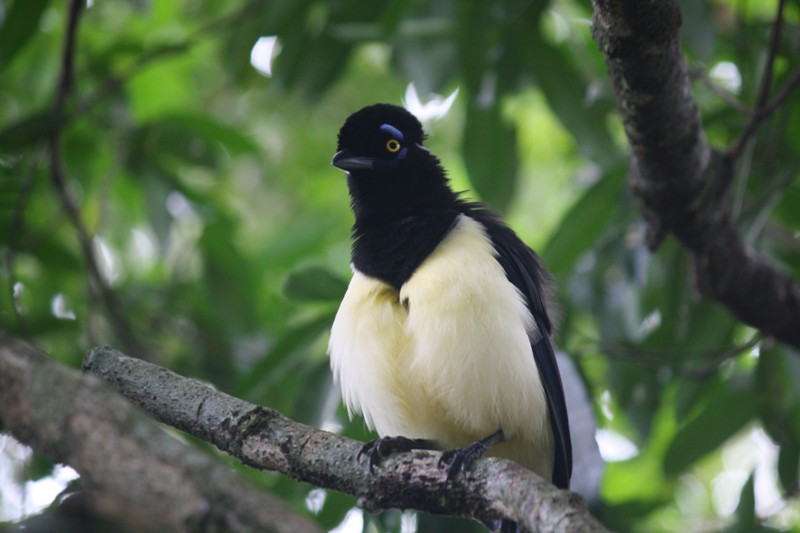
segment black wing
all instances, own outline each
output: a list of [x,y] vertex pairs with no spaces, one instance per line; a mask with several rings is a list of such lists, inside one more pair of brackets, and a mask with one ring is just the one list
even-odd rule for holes
[[467,213],[485,226],[498,255],[497,259],[502,266],[509,280],[515,285],[525,298],[529,309],[536,323],[539,334],[532,334],[530,338],[534,357],[546,395],[554,441],[555,456],[552,482],[560,488],[568,489],[572,471],[572,449],[566,404],[561,379],[556,360],[551,337],[553,327],[546,308],[547,288],[550,278],[542,266],[538,257],[524,242],[491,211],[473,209]]

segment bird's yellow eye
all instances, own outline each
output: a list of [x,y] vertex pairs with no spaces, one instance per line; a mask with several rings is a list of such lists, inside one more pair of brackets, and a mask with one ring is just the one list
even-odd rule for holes
[[386,149],[391,153],[396,153],[400,150],[401,146],[400,142],[395,139],[389,139],[386,144]]

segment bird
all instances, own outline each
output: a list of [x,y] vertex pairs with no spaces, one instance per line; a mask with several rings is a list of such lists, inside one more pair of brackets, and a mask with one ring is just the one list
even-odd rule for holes
[[418,448],[443,451],[442,461],[450,481],[484,455],[508,458],[568,490],[572,468],[572,451],[565,398],[554,349],[552,281],[537,254],[486,205],[465,200],[462,193],[454,192],[440,160],[424,146],[426,136],[419,120],[403,107],[379,102],[350,114],[339,131],[337,149],[331,163],[346,173],[353,217],[351,260],[352,277],[332,324],[328,349],[332,372],[351,417],[358,413],[379,437],[363,447],[358,455],[368,457],[371,470],[390,454]]

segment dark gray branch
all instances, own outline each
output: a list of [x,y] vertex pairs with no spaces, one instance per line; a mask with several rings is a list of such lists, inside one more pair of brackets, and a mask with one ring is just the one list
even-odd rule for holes
[[594,12],[592,34],[605,57],[632,152],[630,179],[631,188],[641,202],[643,213],[649,225],[648,242],[655,249],[669,232],[692,254],[698,291],[702,296],[716,299],[741,320],[787,343],[800,347],[800,283],[775,269],[743,242],[732,215],[730,200],[733,160],[711,148],[704,134],[699,114],[691,95],[686,66],[681,54],[679,39],[681,13],[674,0],[593,0]]
[[316,524],[296,514],[277,498],[252,485],[225,465],[173,438],[149,418],[99,380],[91,376],[85,376],[52,360],[28,344],[10,337],[0,331],[0,428],[54,462],[69,464],[81,474],[82,481],[103,505],[97,510],[137,531],[164,531],[187,532],[215,531],[292,533],[321,531]]
[[510,518],[525,525],[529,531],[550,532],[599,532],[606,531],[589,513],[581,497],[576,494],[558,489],[533,473],[511,462],[498,459],[480,460],[465,476],[461,476],[445,489],[445,474],[438,464],[439,454],[421,451],[390,458],[371,474],[366,465],[355,460],[362,443],[292,421],[276,411],[254,405],[222,393],[203,383],[182,377],[158,366],[126,356],[108,347],[91,350],[84,360],[84,370],[109,382],[122,394],[163,422],[209,442],[250,466],[281,472],[295,479],[356,496],[360,505],[371,512],[393,507],[473,518]]

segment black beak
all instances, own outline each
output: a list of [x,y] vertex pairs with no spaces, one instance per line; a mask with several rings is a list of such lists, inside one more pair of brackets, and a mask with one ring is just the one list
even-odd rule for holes
[[345,171],[350,171],[358,169],[373,169],[374,167],[375,159],[367,157],[354,156],[347,150],[339,150],[334,156],[331,163],[334,166]]

